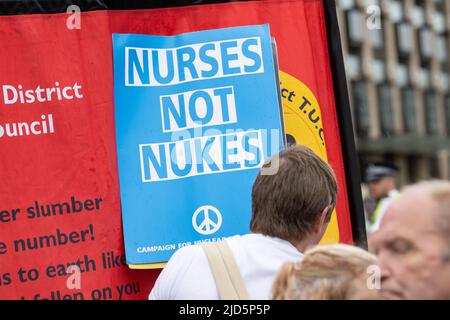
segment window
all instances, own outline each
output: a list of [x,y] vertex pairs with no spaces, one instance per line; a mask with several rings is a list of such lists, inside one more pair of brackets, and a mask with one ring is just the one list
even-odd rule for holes
[[417,181],[418,181],[418,172],[417,168],[418,164],[418,158],[415,156],[408,156],[407,159],[408,167],[408,171],[409,183],[413,183]]
[[445,6],[444,1],[446,0],[437,0],[433,1],[435,2],[435,8],[436,12],[445,12]]
[[373,28],[375,29],[371,29],[369,33],[372,46],[375,49],[379,49],[383,48],[383,34],[382,29],[377,29]]
[[429,91],[425,93],[425,100],[424,98],[425,106],[425,112],[426,128],[427,134],[432,135],[437,135],[438,133],[438,122],[437,115],[436,96],[434,92],[430,91]]
[[396,70],[396,82],[398,86],[403,87],[407,85],[409,81],[408,74],[409,69],[408,68],[406,65],[402,64],[398,64]]
[[437,157],[432,157],[428,159],[427,158],[428,165],[429,178],[439,178],[439,162]]
[[422,68],[421,68],[419,72],[419,79],[421,88],[423,88],[425,89],[430,87],[431,81],[430,76],[430,72],[428,69]]
[[347,10],[353,8],[355,5],[355,0],[339,0],[338,4],[342,10]]
[[421,28],[425,23],[425,14],[424,9],[425,5],[422,0],[418,2],[418,4],[416,0],[416,4],[412,9],[412,21],[413,25],[417,28]]
[[370,40],[372,45],[375,58],[379,59],[383,59],[384,57],[384,39],[383,28],[379,29],[374,29],[369,31]]
[[442,86],[444,93],[448,93],[450,88],[450,79],[449,75],[442,72],[441,71],[440,78],[441,76]]
[[364,38],[365,18],[362,12],[355,9],[353,9],[346,12],[347,29],[350,49],[355,48],[359,48],[362,43]]
[[354,112],[356,124],[356,128],[358,135],[363,137],[367,137],[368,135],[370,124],[370,120],[368,104],[367,91],[367,84],[363,81],[354,81],[352,86],[353,98],[353,102]]
[[450,94],[448,94],[445,98],[445,105],[446,123],[447,135],[450,136]]
[[445,36],[438,36],[436,40],[437,44],[437,53],[436,55],[439,61],[439,62],[444,63],[448,60],[448,56],[447,41]]
[[440,34],[444,32],[446,27],[445,24],[446,23],[444,14],[445,10],[440,11],[437,7],[435,13],[434,11],[433,19],[432,23],[436,33]]
[[351,55],[347,55],[347,56],[345,60],[346,73],[349,79],[355,79],[357,78],[361,75],[361,71],[360,60],[358,56],[349,54]]
[[402,107],[404,123],[405,133],[416,133],[416,120],[415,97],[415,90],[411,87],[406,87],[401,90],[402,96]]
[[376,83],[380,83],[384,81],[386,77],[385,70],[385,64],[383,60],[376,60],[376,59],[372,61],[371,69],[372,67],[372,78]]
[[433,36],[432,31],[428,28],[423,28],[419,30],[418,29],[417,37],[418,35],[419,51],[421,59],[421,63],[423,67],[428,67],[433,54],[433,45],[432,40]]
[[437,46],[438,54],[439,59],[441,63],[441,70],[447,74],[450,66],[449,55],[448,49],[449,45],[447,33],[446,33],[444,34],[438,38]]
[[380,116],[380,123],[383,136],[389,136],[394,133],[394,115],[392,111],[391,96],[391,89],[388,84],[382,84],[378,86],[378,101]]
[[396,27],[397,49],[400,61],[404,63],[408,61],[407,60],[412,50],[412,28],[409,24],[405,22],[401,22],[396,25]]
[[401,22],[403,18],[403,11],[402,4],[400,0],[394,0],[390,2],[389,10],[390,18],[392,22],[397,23]]

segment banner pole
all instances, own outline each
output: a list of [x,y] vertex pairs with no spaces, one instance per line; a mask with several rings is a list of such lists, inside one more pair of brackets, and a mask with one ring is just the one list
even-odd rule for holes
[[354,243],[363,248],[367,249],[367,238],[363,203],[362,199],[360,169],[356,150],[350,110],[349,98],[342,51],[339,27],[337,19],[335,0],[323,0],[329,52],[336,108],[338,118],[344,164],[347,190],[353,239]]

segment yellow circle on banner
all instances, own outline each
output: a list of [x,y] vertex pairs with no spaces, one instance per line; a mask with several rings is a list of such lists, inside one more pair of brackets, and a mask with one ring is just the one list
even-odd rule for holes
[[[288,144],[292,144],[296,143],[308,146],[325,161],[328,161],[325,141],[323,135],[323,128],[321,116],[321,109],[312,91],[298,79],[284,72],[280,71],[280,82],[286,135]],[[330,223],[321,243],[335,243],[339,242],[339,231],[336,214],[334,210]]]

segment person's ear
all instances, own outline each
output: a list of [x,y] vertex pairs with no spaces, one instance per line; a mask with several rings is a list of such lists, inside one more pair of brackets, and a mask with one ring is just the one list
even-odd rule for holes
[[324,209],[323,209],[320,215],[314,231],[315,231],[316,234],[320,234],[324,232],[322,231],[325,230],[328,225],[330,221],[331,214],[330,214],[329,210],[332,210],[328,206]]

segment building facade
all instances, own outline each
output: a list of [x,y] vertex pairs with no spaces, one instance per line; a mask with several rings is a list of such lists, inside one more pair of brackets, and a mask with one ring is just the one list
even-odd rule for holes
[[391,160],[400,167],[399,183],[403,185],[423,179],[434,178],[450,179],[450,92],[449,88],[450,0],[337,0],[338,13],[348,84],[356,142],[362,169],[368,161],[381,160]]

